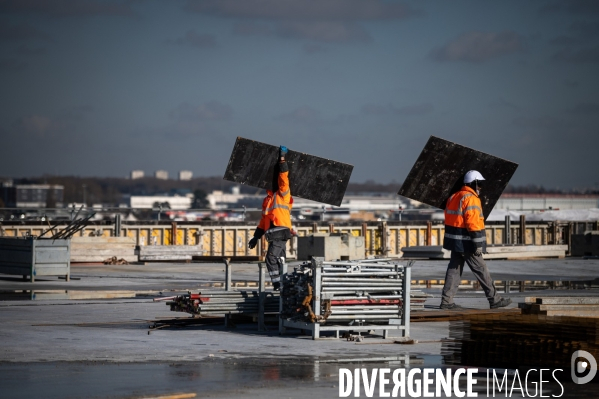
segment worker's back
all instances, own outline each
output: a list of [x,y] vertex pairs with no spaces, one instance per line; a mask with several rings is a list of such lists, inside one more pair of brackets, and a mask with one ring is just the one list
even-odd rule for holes
[[482,243],[484,252],[486,249],[486,237],[484,221],[481,202],[476,191],[467,186],[463,186],[461,190],[451,196],[447,202],[445,213],[445,231],[443,248],[453,251],[460,252],[475,252],[477,246]]

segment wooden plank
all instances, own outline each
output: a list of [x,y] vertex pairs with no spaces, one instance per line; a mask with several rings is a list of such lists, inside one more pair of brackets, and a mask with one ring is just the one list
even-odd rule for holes
[[192,255],[171,254],[169,255],[140,255],[139,257],[139,261],[158,261],[167,260],[171,261],[180,260],[190,260],[192,259]]
[[140,256],[152,255],[165,254],[178,254],[201,255],[202,251],[199,246],[186,246],[182,245],[170,246],[166,245],[164,246],[139,246],[139,252]]
[[599,305],[599,298],[595,297],[540,297],[536,298],[536,304],[551,305]]
[[549,311],[540,312],[540,314],[548,316],[561,316],[580,317],[599,318],[599,310],[547,310]]
[[204,262],[222,262],[224,258],[228,259],[232,262],[254,262],[260,260],[258,256],[194,256],[191,258],[195,261]]
[[[354,166],[343,163],[295,151],[290,149],[286,157],[290,171],[289,175],[291,195],[336,206],[340,206]],[[278,175],[278,147],[260,142],[238,137],[234,146],[224,177],[227,180],[264,189],[272,190],[274,181]]]
[[87,256],[106,257],[111,256],[130,255],[135,255],[135,249],[128,249],[116,248],[114,249],[97,249],[85,251],[77,251],[71,252],[71,259],[76,257]]
[[96,244],[100,243],[105,244],[113,244],[132,245],[130,244],[136,245],[136,239],[133,237],[72,237],[72,245],[77,244],[77,245],[90,244]]
[[102,299],[125,298],[133,298],[137,295],[135,291],[120,291],[116,290],[110,291],[83,291],[79,290],[77,291],[73,291],[69,290],[68,293],[69,299]]
[[133,262],[137,262],[137,255],[124,255],[122,256],[117,254],[115,255],[107,256],[103,258],[95,256],[79,256],[75,258],[71,258],[71,263],[101,263],[108,259],[112,258],[113,256],[117,256],[117,260],[124,259],[129,263]]
[[[514,259],[537,258],[553,258],[564,257],[568,246],[558,245],[549,245],[545,246],[541,245],[530,245],[528,246],[508,246],[498,247],[500,246],[487,247],[487,253],[483,255],[485,259]],[[443,249],[442,246],[413,246],[411,247],[402,247],[403,256],[408,258],[450,259],[450,251]]]
[[405,180],[398,194],[444,210],[447,198],[462,187],[464,174],[470,170],[478,170],[487,181],[481,193],[481,201],[485,218],[489,215],[517,168],[518,164],[436,137],[431,136]]

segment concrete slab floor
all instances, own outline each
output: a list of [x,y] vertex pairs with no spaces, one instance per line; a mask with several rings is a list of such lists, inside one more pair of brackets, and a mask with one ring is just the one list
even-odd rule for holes
[[[219,324],[157,330],[148,335],[148,326],[153,320],[188,316],[169,311],[164,303],[154,303],[148,298],[133,299],[17,301],[0,301],[0,397],[20,398],[111,397],[119,398],[152,397],[180,392],[195,393],[200,397],[338,398],[339,367],[404,367],[396,362],[365,362],[370,358],[409,356],[413,367],[443,367],[440,340],[448,336],[449,322],[413,322],[411,336],[421,341],[435,341],[407,346],[391,343],[395,334],[387,341],[378,336],[371,336],[361,343],[338,340],[312,341],[309,336],[291,335],[279,336],[274,325],[269,333],[258,333],[255,325],[247,324],[228,329]],[[40,289],[44,288],[105,290],[114,289],[164,291],[198,289],[207,281],[222,281],[224,266],[217,264],[153,264],[121,266],[74,266],[73,275],[81,279],[68,282],[45,278],[33,284],[15,280],[8,276],[0,277],[0,291]],[[599,264],[587,261],[568,259],[524,262],[490,261],[491,274],[507,273],[512,280],[526,273],[538,280],[548,277],[591,280],[598,277]],[[443,278],[446,262],[424,261],[414,267],[414,278]],[[570,295],[599,295],[598,290],[548,290],[506,294],[514,300],[512,307],[526,296],[550,295],[566,293]],[[482,293],[460,292],[455,301],[461,305],[473,308],[487,308],[488,304]],[[570,383],[565,397],[599,397],[596,385],[582,389]],[[251,281],[257,278],[257,265],[239,265],[239,277]],[[437,307],[441,299],[439,290],[426,290],[433,295],[426,303],[427,308]],[[334,359],[355,359],[345,364],[315,362]]]

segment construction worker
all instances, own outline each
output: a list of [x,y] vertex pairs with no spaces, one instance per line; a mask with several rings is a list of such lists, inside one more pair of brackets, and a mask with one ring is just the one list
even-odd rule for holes
[[462,188],[448,199],[445,210],[445,231],[443,248],[451,251],[451,257],[447,270],[442,294],[441,309],[462,309],[452,300],[458,289],[465,262],[466,262],[482,287],[492,309],[508,306],[512,299],[504,299],[499,296],[482,255],[486,252],[486,237],[483,213],[479,195],[484,178],[477,170],[471,170],[465,174]]
[[289,169],[284,156],[289,152],[285,146],[281,146],[279,150],[278,177],[274,183],[274,192],[267,189],[267,196],[264,198],[262,206],[262,216],[252,238],[247,245],[251,249],[255,248],[260,238],[265,235],[269,244],[266,256],[266,263],[273,286],[274,290],[280,290],[280,283],[279,268],[286,255],[286,241],[291,238],[291,219],[290,214],[293,202],[290,191],[289,180]]

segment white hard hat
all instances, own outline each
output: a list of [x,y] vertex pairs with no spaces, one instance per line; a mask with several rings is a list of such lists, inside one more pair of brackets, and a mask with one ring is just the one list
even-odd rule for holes
[[474,181],[475,180],[481,181],[485,180],[481,174],[477,171],[475,170],[471,170],[466,173],[464,179],[464,184],[468,184]]

